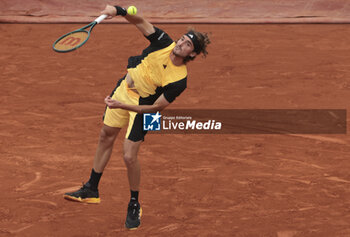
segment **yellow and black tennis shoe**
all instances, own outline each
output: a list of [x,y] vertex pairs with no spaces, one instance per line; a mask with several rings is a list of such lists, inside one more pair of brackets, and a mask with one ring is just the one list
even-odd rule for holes
[[87,183],[88,184],[83,184],[83,186],[78,190],[74,192],[69,192],[64,194],[64,198],[68,200],[80,202],[85,203],[100,203],[100,200],[98,190],[95,191],[89,188],[89,184]]
[[139,227],[141,223],[140,221],[142,214],[142,209],[139,203],[135,201],[133,202],[129,202],[127,211],[127,215],[125,225],[126,228],[130,230],[134,230],[138,228]]

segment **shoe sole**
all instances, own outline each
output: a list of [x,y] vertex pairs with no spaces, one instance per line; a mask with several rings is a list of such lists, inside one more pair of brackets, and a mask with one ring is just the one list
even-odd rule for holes
[[68,200],[73,201],[84,203],[89,203],[96,204],[100,203],[100,198],[85,198],[83,199],[79,197],[78,198],[76,197],[71,196],[67,195],[64,195],[64,198]]
[[[141,224],[140,222],[140,225],[136,227],[128,228],[126,225],[125,223],[125,227],[129,230],[134,230],[138,229]],[[140,208],[140,219],[142,216],[142,208]]]

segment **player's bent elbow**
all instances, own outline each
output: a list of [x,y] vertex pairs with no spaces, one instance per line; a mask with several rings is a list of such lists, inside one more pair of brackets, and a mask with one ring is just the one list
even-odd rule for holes
[[156,110],[156,112],[159,111],[159,112],[165,109],[167,107],[165,106],[161,106],[157,108],[159,109]]
[[163,110],[167,107],[167,105],[159,104],[154,104],[150,112],[153,113],[159,112]]
[[159,111],[159,112],[163,110],[170,104],[169,102],[165,100],[166,101],[162,101],[159,103],[154,104],[156,105],[156,112]]

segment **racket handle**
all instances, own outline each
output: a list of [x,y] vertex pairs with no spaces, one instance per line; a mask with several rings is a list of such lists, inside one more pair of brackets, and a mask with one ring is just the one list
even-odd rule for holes
[[100,16],[93,21],[97,22],[97,24],[104,20],[107,16],[108,15],[104,14]]

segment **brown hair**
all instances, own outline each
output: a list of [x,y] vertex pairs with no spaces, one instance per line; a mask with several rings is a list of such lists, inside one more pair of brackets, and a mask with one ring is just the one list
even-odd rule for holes
[[[200,47],[199,53],[202,53],[203,57],[206,57],[208,53],[207,50],[207,45],[211,43],[210,39],[208,35],[208,33],[202,32],[204,33],[196,31],[193,27],[189,27],[188,30],[189,31],[193,32],[198,40]],[[189,61],[190,61],[194,60],[196,56],[192,57],[190,56],[188,56],[184,58],[184,62],[185,64]]]

